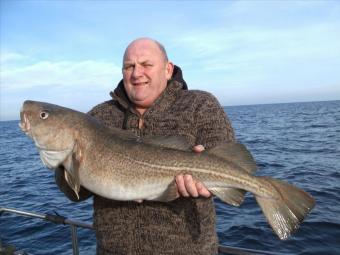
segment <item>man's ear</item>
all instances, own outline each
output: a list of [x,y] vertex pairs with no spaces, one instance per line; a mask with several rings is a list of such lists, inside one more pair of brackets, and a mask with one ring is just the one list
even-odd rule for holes
[[173,73],[174,67],[173,63],[169,61],[168,63],[167,61],[166,67],[166,71],[165,69],[166,73],[166,79],[169,80],[171,79]]

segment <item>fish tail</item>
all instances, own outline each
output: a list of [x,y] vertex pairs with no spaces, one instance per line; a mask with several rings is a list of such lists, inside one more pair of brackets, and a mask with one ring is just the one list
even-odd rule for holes
[[258,195],[255,195],[255,197],[269,223],[276,234],[283,240],[288,238],[292,233],[298,229],[299,225],[314,206],[316,201],[312,198],[309,194],[302,190],[292,185],[282,181],[268,177],[258,177],[265,181],[270,183],[277,192],[278,196],[275,198],[266,197]]

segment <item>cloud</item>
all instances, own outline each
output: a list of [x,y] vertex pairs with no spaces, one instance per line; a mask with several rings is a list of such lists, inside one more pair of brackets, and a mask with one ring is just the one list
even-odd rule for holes
[[1,119],[13,119],[13,116],[17,116],[22,102],[27,99],[51,102],[84,111],[88,110],[96,104],[109,99],[108,94],[116,85],[122,77],[121,68],[112,62],[104,61],[87,60],[79,61],[56,61],[48,60],[35,61],[28,63],[27,59],[33,60],[33,58],[14,53],[9,53],[2,59],[1,88],[1,107],[0,111]]
[[13,52],[1,51],[1,55],[0,60],[2,65],[11,62],[13,62],[25,59],[28,58],[24,55],[19,53]]
[[340,68],[340,48],[338,44],[340,36],[337,32],[340,27],[340,21],[323,20],[292,27],[281,27],[277,29],[271,27],[241,26],[237,29],[228,27],[216,27],[210,30],[196,29],[174,39],[177,48],[183,52],[182,58],[192,60],[183,66],[183,70],[196,70],[196,72],[185,73],[190,85],[194,83],[197,88],[207,90],[219,95],[223,87],[232,86],[234,90],[243,91],[237,98],[241,98],[245,91],[252,91],[252,87],[261,92],[275,91],[277,87],[283,87],[287,90],[294,91],[298,87],[303,87],[305,91],[311,90],[320,91],[327,86],[333,87],[329,94],[333,93],[335,84],[339,84],[340,80],[339,74],[336,70]]
[[85,61],[41,61],[31,64],[22,66],[10,67],[6,68],[6,64],[4,66],[1,79],[2,88],[6,90],[19,90],[37,87],[43,87],[50,88],[51,86],[58,85],[67,88],[77,89],[89,87],[98,87],[105,88],[110,87],[115,78],[121,77],[121,68],[111,62],[87,60]]
[[[228,63],[243,62],[249,61],[268,62],[282,58],[301,58],[313,56],[333,57],[335,53],[339,55],[339,47],[336,42],[340,41],[340,35],[336,32],[340,27],[340,23],[329,23],[326,22],[317,24],[307,25],[303,27],[287,28],[278,30],[271,28],[256,28],[256,27],[240,29],[236,31],[226,28],[218,28],[208,31],[203,31],[197,30],[185,35],[178,37],[174,43],[180,48],[194,59],[197,60],[210,70],[220,70],[224,68],[228,70],[230,67]],[[216,61],[216,65],[211,64]]]
[[259,71],[268,72],[274,68],[280,69],[285,68],[298,71],[304,66],[298,66],[297,63],[306,63],[321,62],[340,58],[339,46],[340,36],[338,32],[340,28],[340,20],[337,14],[340,9],[340,5],[334,2],[316,1],[306,3],[306,1],[282,2],[259,1],[255,3],[247,1],[234,1],[215,8],[211,19],[214,20],[213,26],[210,22],[201,22],[201,26],[195,26],[183,33],[178,34],[172,40],[175,50],[183,52],[181,59],[190,59],[188,66],[209,72],[222,71],[229,73],[243,71],[243,76],[250,76]]
[[338,43],[340,39],[340,20],[324,17],[312,21],[298,22],[292,25],[264,24],[259,25],[242,23],[228,26],[216,26],[211,29],[196,28],[173,39],[173,43],[178,51],[183,53],[179,59],[191,59],[182,65],[188,84],[193,84],[199,89],[207,90],[216,95],[223,104],[243,104],[261,102],[281,102],[319,100],[336,99],[338,98],[340,75],[338,71],[340,67],[340,48]]

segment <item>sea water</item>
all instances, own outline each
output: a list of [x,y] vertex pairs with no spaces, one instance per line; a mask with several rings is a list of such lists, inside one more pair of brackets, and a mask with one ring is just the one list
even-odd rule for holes
[[[269,176],[285,180],[309,192],[316,200],[316,206],[302,224],[300,228],[292,237],[282,242],[272,231],[255,200],[251,194],[247,194],[244,203],[238,208],[227,205],[216,199],[217,228],[220,244],[224,245],[292,254],[340,254],[340,101],[297,103],[225,107],[225,111],[232,123],[238,141],[246,145],[253,155],[258,165],[257,175]],[[40,213],[57,214],[73,219],[92,223],[92,199],[79,203],[70,202],[59,190],[55,184],[53,172],[45,168],[32,141],[19,130],[18,121],[2,121],[0,125],[0,207],[8,207]],[[31,254],[72,254],[70,227],[40,220],[4,213],[0,218],[0,238],[3,244],[11,244]],[[95,236],[92,230],[78,228],[78,238],[80,254],[95,254]]]

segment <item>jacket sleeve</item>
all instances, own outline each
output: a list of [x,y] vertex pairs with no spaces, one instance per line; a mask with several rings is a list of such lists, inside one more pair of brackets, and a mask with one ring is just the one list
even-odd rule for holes
[[233,129],[231,124],[226,114],[221,106],[215,97],[209,93],[202,92],[201,96],[197,98],[195,115],[196,131],[196,140],[195,144],[197,145],[201,144],[207,149],[214,147],[219,144],[225,142],[235,142],[235,138]]
[[84,200],[88,198],[92,195],[92,193],[83,187],[81,185],[79,193],[79,200],[77,197],[75,193],[70,187],[67,182],[66,182],[64,173],[65,169],[62,167],[58,167],[55,171],[55,177],[56,183],[60,190],[64,193],[66,197],[72,201],[77,202],[83,201]]

